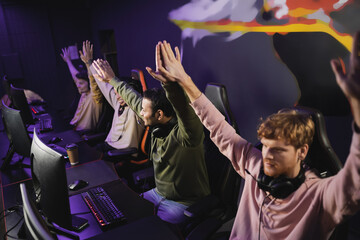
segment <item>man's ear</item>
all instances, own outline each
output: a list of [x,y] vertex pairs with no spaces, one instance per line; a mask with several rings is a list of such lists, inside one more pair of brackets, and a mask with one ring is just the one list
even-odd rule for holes
[[305,158],[307,155],[309,149],[309,145],[308,144],[304,144],[303,146],[298,149],[299,153],[299,158],[301,161],[305,160]]
[[164,112],[160,109],[158,109],[155,116],[156,116],[156,119],[160,121],[162,120],[164,116]]

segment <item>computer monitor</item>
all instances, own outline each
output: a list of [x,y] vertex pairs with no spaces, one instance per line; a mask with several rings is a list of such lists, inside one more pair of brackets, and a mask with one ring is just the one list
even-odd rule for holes
[[[25,157],[30,157],[31,142],[31,138],[30,138],[26,128],[21,117],[21,111],[8,107],[2,100],[2,106],[1,110],[4,127],[6,133],[10,143],[8,152],[5,157],[2,165],[0,170],[4,170],[10,167],[30,167],[30,165],[23,164],[22,161]],[[14,153],[21,156],[21,160],[15,163],[10,165],[13,158]]]
[[8,98],[12,97],[9,95],[11,95],[10,90],[10,81],[8,80],[6,75],[4,75],[2,79],[2,83],[3,87],[5,90],[5,94],[6,94],[10,97]]
[[23,214],[25,222],[26,225],[31,235],[34,239],[55,239],[55,238],[50,231],[44,220],[36,207],[36,206],[28,192],[26,188],[25,183],[20,183],[20,190],[22,199],[23,207]]
[[32,114],[28,103],[24,92],[24,89],[14,87],[11,83],[10,87],[11,99],[13,102],[14,107],[18,110],[20,110],[21,115],[25,125],[30,125],[35,123],[35,120]]
[[71,215],[70,208],[68,191],[65,165],[66,161],[64,156],[54,150],[42,142],[38,137],[36,133],[36,129],[35,128],[31,148],[31,170],[33,183],[37,201],[42,212],[49,222],[55,223],[61,227],[71,230],[79,231],[87,225],[87,220],[73,215]]

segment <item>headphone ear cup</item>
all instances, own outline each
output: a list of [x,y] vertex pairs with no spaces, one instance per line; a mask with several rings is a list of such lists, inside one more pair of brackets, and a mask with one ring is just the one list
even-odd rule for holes
[[257,177],[257,182],[263,184],[265,184],[267,176],[268,175],[265,175],[263,170],[261,167],[259,174],[258,179]]
[[269,184],[270,189],[272,189],[268,192],[270,192],[272,196],[282,199],[285,198],[297,189],[292,182],[284,178],[279,178],[277,179],[273,179]]
[[156,125],[152,130],[152,135],[157,138],[162,138],[167,136],[168,135],[175,125],[177,123],[176,118],[171,119],[168,123],[163,125],[161,124]]
[[161,127],[155,127],[152,131],[153,136],[157,138],[161,137],[163,135],[163,131],[162,131]]
[[264,173],[263,169],[261,167],[260,172],[257,180],[258,186],[259,188],[265,191],[266,191],[270,192],[271,188],[269,186],[269,182],[271,182],[272,178],[268,176]]
[[299,186],[304,182],[305,178],[304,170],[302,167],[299,174],[296,178],[292,179],[290,179],[286,177],[281,177],[275,178],[268,176],[264,173],[263,168],[261,168],[257,179],[258,187],[264,191],[269,192],[272,196],[276,198],[283,199],[290,195],[292,192],[296,191]]

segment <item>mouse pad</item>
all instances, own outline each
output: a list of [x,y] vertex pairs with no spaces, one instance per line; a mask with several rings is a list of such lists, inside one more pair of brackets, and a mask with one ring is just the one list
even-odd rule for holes
[[81,179],[89,183],[87,187],[80,189],[76,191],[69,191],[69,196],[77,194],[83,192],[92,187],[104,184],[119,179],[118,175],[112,166],[102,160],[97,160],[87,163],[78,165],[67,169],[66,171],[67,179],[67,183],[70,184],[79,179]]
[[79,143],[84,141],[80,136],[79,134],[72,130],[66,130],[68,131],[58,132],[53,132],[43,133],[39,135],[39,137],[44,143],[48,143],[49,141],[55,137],[56,137],[63,139],[55,144],[62,147],[64,147],[68,144],[73,143]]

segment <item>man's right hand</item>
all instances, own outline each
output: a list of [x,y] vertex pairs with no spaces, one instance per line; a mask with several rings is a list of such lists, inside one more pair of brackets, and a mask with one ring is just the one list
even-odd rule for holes
[[87,40],[83,42],[82,52],[81,49],[79,52],[81,60],[87,65],[91,65],[93,58],[93,46],[90,42],[90,41]]
[[340,60],[336,59],[331,60],[331,66],[336,77],[337,83],[345,95],[348,99],[352,108],[352,112],[356,125],[360,128],[360,32],[357,32],[353,39],[353,48],[350,57],[349,69],[346,74],[343,68]]
[[62,49],[62,54],[60,54],[60,55],[65,62],[71,61],[69,48],[65,48],[67,47],[63,48]]
[[181,60],[180,52],[178,47],[175,47],[175,55],[172,50],[171,46],[168,42],[164,41],[160,42],[156,45],[155,57],[156,63],[156,71],[153,71],[150,67],[146,67],[146,69],[151,76],[156,79],[164,83],[172,82],[176,82],[184,89],[188,96],[191,102],[197,99],[201,94],[200,90],[196,86],[189,75],[185,71],[182,65]]
[[94,78],[95,77],[101,81],[106,82],[108,82],[115,77],[115,75],[110,65],[106,60],[98,59],[94,61],[92,65],[96,72],[96,74],[94,74]]
[[170,44],[165,41],[157,43],[155,51],[156,71],[153,71],[150,67],[146,67],[146,69],[151,76],[155,79],[159,80],[163,83],[172,82],[178,82],[181,86],[187,81],[189,81],[189,77],[185,71],[181,63],[181,58],[180,53],[178,47],[175,47],[175,55],[171,48]]

